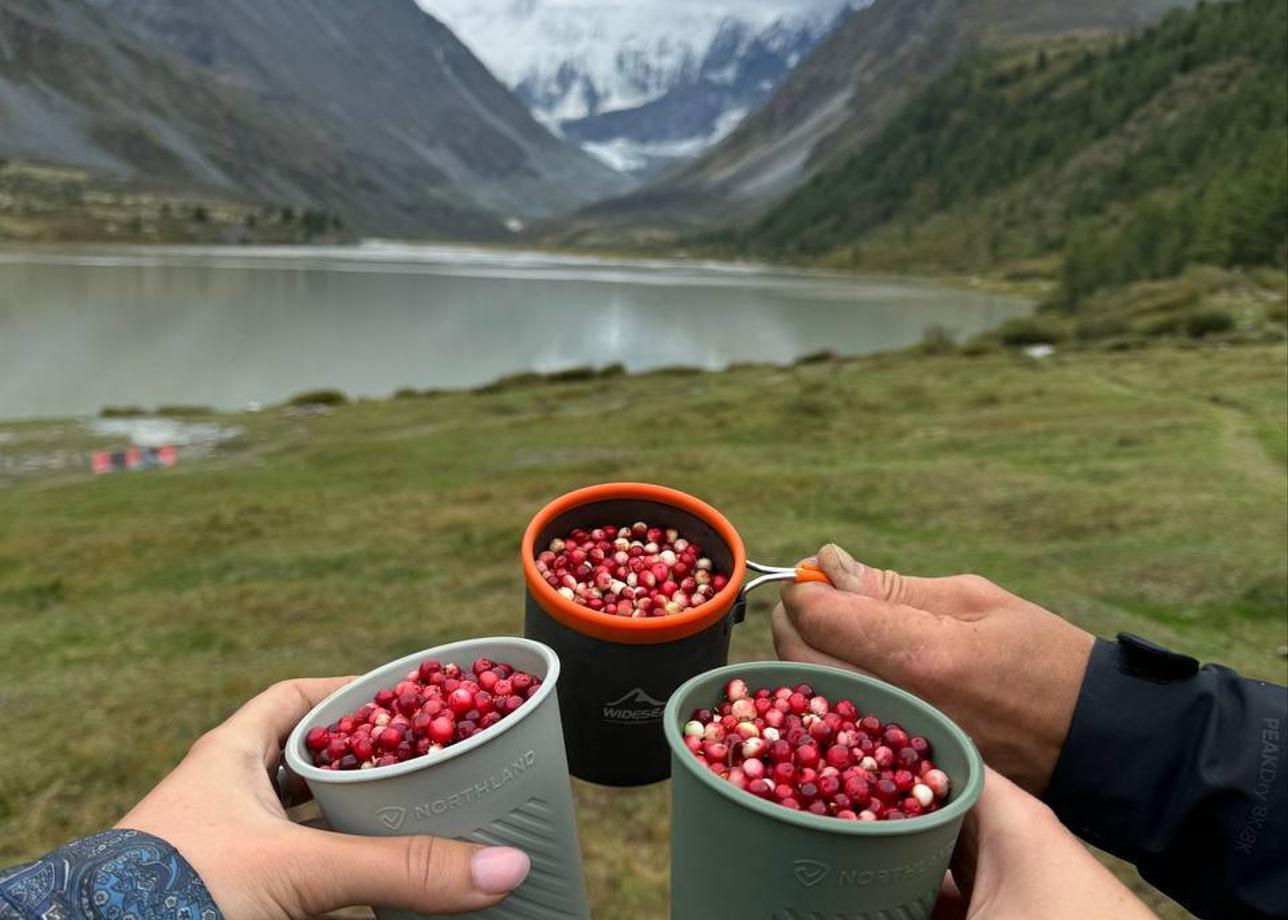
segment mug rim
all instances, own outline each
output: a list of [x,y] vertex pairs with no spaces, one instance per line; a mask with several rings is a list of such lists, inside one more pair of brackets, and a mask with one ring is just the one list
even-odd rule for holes
[[[855,836],[897,836],[932,829],[962,819],[979,798],[984,782],[984,762],[970,736],[940,710],[913,694],[882,680],[835,667],[793,662],[762,660],[729,664],[692,677],[673,692],[665,708],[663,729],[674,760],[682,761],[683,769],[718,794],[737,804],[775,820],[811,830]],[[932,813],[901,821],[847,821],[802,810],[796,811],[762,799],[721,779],[699,765],[682,740],[680,712],[681,701],[698,682],[715,677],[723,684],[735,677],[745,678],[785,668],[801,674],[806,681],[811,674],[839,677],[859,688],[875,689],[892,695],[911,705],[921,715],[939,724],[965,753],[970,775],[965,784],[946,806]]]
[[[553,649],[543,643],[522,637],[497,636],[462,640],[435,646],[399,658],[372,669],[332,692],[309,711],[292,730],[283,751],[285,761],[290,770],[307,781],[333,784],[366,783],[395,778],[434,767],[463,756],[505,734],[534,712],[554,693],[560,673],[560,661]],[[409,668],[428,658],[446,658],[460,655],[462,651],[484,654],[489,650],[508,646],[534,652],[545,661],[546,673],[536,694],[506,718],[466,739],[434,753],[420,755],[396,764],[357,770],[325,770],[314,765],[306,755],[305,736],[313,726],[329,724],[333,719],[320,722],[320,714],[334,704],[339,697],[362,685],[386,684],[389,680],[386,671],[401,681]]]
[[[520,552],[526,586],[534,601],[553,618],[568,628],[598,639],[626,644],[657,644],[686,638],[714,625],[728,615],[738,601],[746,571],[746,550],[741,537],[727,518],[711,505],[685,492],[657,484],[638,482],[610,482],[580,488],[562,495],[546,504],[531,519],[523,535]],[[682,613],[660,617],[634,618],[604,614],[568,601],[549,585],[536,569],[536,538],[551,520],[571,510],[600,502],[615,500],[642,500],[675,507],[702,520],[716,531],[734,556],[727,586],[703,604]]]

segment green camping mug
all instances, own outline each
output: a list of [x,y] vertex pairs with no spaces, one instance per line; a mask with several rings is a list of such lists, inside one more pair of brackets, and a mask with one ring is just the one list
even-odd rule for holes
[[[764,920],[929,920],[964,817],[980,796],[984,775],[983,761],[969,737],[943,714],[913,695],[878,680],[835,668],[784,662],[732,663],[696,676],[678,688],[665,707],[664,731],[672,756],[671,920],[711,920],[725,916]],[[788,809],[753,796],[705,770],[683,743],[682,728],[693,710],[718,703],[729,679],[741,677],[754,689],[807,682],[830,699],[851,698],[862,712],[871,712],[931,741],[936,765],[948,773],[953,785],[946,806],[934,813],[903,821],[855,822]]]

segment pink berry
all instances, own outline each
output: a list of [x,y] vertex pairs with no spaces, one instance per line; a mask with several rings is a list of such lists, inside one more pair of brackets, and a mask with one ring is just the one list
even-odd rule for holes
[[921,782],[930,788],[935,798],[941,800],[946,798],[950,790],[950,783],[949,778],[945,772],[936,768],[929,771],[921,777]]

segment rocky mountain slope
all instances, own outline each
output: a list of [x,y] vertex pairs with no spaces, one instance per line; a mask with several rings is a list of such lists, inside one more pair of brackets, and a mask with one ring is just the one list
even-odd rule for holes
[[972,49],[1038,36],[1123,30],[1150,20],[1170,6],[1183,5],[1185,0],[989,0],[880,0],[853,15],[788,76],[770,98],[723,141],[691,163],[626,196],[592,206],[587,213],[591,219],[651,223],[691,229],[736,216],[752,216],[823,169],[849,155],[879,133],[905,104]]
[[1171,14],[1155,27],[1110,44],[1004,49],[963,61],[919,95],[861,152],[825,170],[731,240],[760,255],[824,259],[836,264],[975,272],[1054,258],[1065,304],[1074,304],[1100,288],[1176,275],[1191,263],[1242,268],[1288,264],[1288,5],[1279,0],[1231,0]]
[[276,0],[268,4],[244,0],[207,3],[140,0],[6,0],[0,7],[0,156],[81,167],[146,185],[193,186],[248,200],[317,208],[341,216],[347,226],[364,232],[474,236],[502,233],[506,218],[550,215],[626,187],[621,177],[543,128],[450,32],[407,0]]

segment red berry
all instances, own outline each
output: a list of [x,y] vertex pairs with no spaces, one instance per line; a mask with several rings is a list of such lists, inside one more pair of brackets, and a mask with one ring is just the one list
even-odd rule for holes
[[452,712],[458,716],[463,715],[474,707],[474,696],[467,690],[458,687],[449,694],[448,701],[448,705]]
[[[346,770],[388,765],[428,754],[433,747],[447,747],[495,724],[520,707],[526,698],[540,689],[540,679],[507,665],[482,658],[474,661],[467,676],[455,662],[443,665],[431,658],[423,662],[393,688],[381,688],[371,700],[327,726],[315,726],[305,734],[305,744],[318,768]],[[506,689],[505,696],[489,692],[489,687]],[[518,687],[525,696],[512,692]]]
[[370,759],[376,747],[369,736],[359,736],[353,740],[351,747],[353,753],[360,761],[364,762]]
[[[556,537],[534,557],[537,571],[560,595],[587,609],[614,616],[631,617],[667,616],[697,607],[728,583],[728,576],[714,571],[712,560],[700,556],[700,547],[684,539],[676,530],[664,530],[639,522],[629,527],[606,526],[588,531],[574,530],[566,537]],[[585,532],[585,540],[577,537]]]
[[860,717],[854,702],[843,699],[832,704],[805,682],[792,687],[750,689],[744,681],[736,677],[724,687],[724,698],[714,709],[701,707],[693,711],[684,729],[684,743],[702,766],[740,789],[790,808],[853,821],[904,820],[936,811],[949,793],[949,778],[928,759],[930,745],[921,735],[911,739],[899,724],[883,725],[875,715]]

